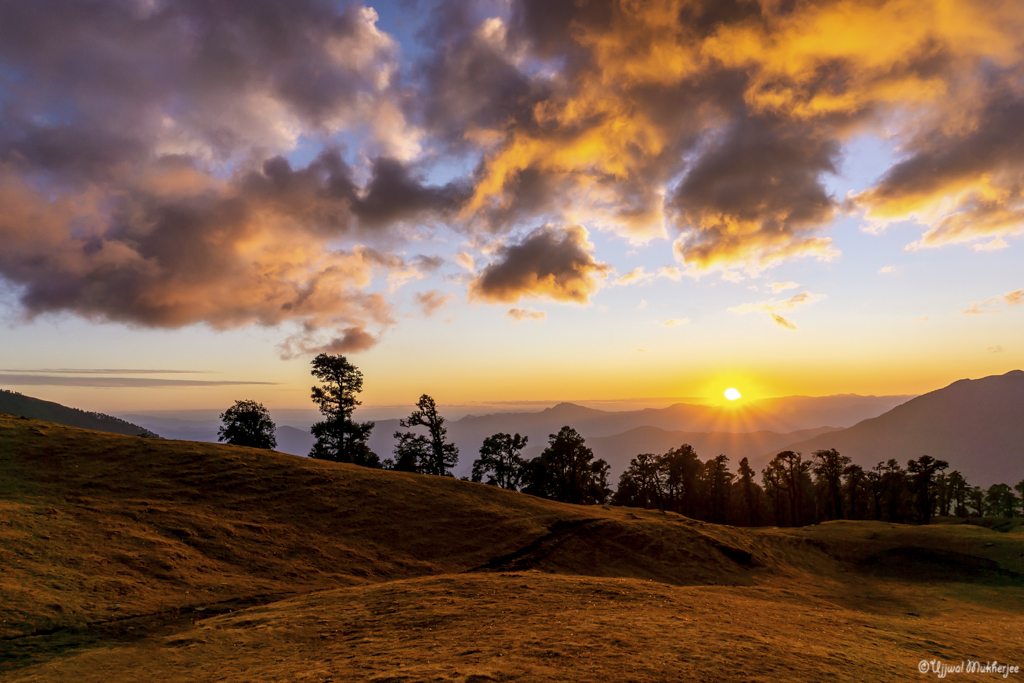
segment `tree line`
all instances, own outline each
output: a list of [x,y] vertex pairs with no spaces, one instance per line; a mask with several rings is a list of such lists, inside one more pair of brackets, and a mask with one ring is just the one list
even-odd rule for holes
[[834,449],[815,451],[809,458],[790,450],[779,452],[760,473],[760,483],[747,458],[740,460],[736,474],[730,471],[726,454],[702,462],[692,447],[685,444],[662,455],[642,454],[635,457],[622,475],[612,500],[614,504],[674,511],[695,519],[741,526],[796,526],[838,519],[875,520],[902,523],[929,524],[934,516],[976,517],[985,516],[1015,517],[1024,513],[1024,480],[1012,487],[1007,484],[995,484],[985,489],[970,485],[959,471],[946,472],[950,464],[927,455],[908,461],[905,469],[894,458],[866,470]]
[[[947,474],[948,463],[925,455],[908,462],[905,470],[894,458],[866,470],[834,449],[815,451],[810,458],[789,450],[778,453],[760,473],[760,483],[747,458],[743,458],[733,474],[725,454],[703,461],[688,443],[659,455],[647,453],[635,456],[621,476],[614,494],[609,485],[609,464],[595,456],[576,429],[564,425],[536,458],[526,459],[522,454],[529,438],[500,432],[485,439],[473,464],[471,480],[558,501],[580,504],[603,503],[673,511],[694,519],[743,526],[796,526],[836,519],[870,519],[894,522],[928,524],[933,516],[1015,516],[1023,512],[1024,480],[1014,487],[997,483],[986,490],[971,486],[957,470]],[[383,460],[366,445],[375,423],[352,420],[363,385],[363,374],[343,356],[322,354],[313,359],[311,373],[321,384],[312,387],[311,398],[325,418],[310,427],[315,440],[309,457],[376,468],[449,477],[459,458],[458,447],[447,439],[447,428],[433,398],[424,393],[409,417],[401,419],[392,456]],[[220,441],[259,448],[275,448],[274,424],[266,408],[254,401],[239,401],[221,415]]]

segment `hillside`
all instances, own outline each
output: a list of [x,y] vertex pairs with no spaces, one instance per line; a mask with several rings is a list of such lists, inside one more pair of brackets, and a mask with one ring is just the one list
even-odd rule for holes
[[974,485],[987,486],[994,483],[1015,483],[1024,479],[1024,371],[1016,370],[1005,374],[973,380],[965,379],[913,399],[878,417],[862,421],[850,428],[790,444],[787,448],[808,454],[818,449],[835,448],[864,467],[873,467],[879,462],[895,457],[905,467],[906,461],[924,454],[948,461],[951,469],[957,469]]
[[[919,528],[868,522],[839,522],[801,529],[740,529],[697,522],[671,513],[611,507],[566,505],[454,479],[373,470],[244,448],[113,435],[0,416],[0,672],[5,681],[377,680],[410,681],[722,679],[722,669],[754,672],[751,680],[845,678],[904,680],[922,657],[1012,660],[1022,649],[1019,614],[1024,607],[1024,536],[964,525]],[[814,633],[845,634],[815,645]]]
[[0,414],[29,417],[39,420],[80,428],[133,436],[157,437],[157,435],[151,431],[121,419],[100,413],[89,412],[34,398],[15,392],[0,389]]

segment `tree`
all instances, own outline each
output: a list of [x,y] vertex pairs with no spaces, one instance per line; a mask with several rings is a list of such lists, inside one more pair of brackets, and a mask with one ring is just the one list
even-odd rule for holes
[[589,496],[592,502],[604,505],[610,498],[612,493],[608,480],[610,469],[609,464],[603,459],[598,459],[591,462],[590,469],[590,483]]
[[631,460],[629,466],[621,475],[615,498],[615,504],[646,508],[658,508],[662,506],[662,464],[661,459],[652,454],[639,454]]
[[757,526],[759,522],[758,508],[757,485],[753,479],[755,472],[749,465],[748,458],[745,457],[740,460],[738,470],[740,477],[739,482],[743,495],[746,513],[746,521],[748,526]]
[[239,400],[219,416],[223,424],[218,430],[218,441],[224,441],[232,445],[244,446],[265,449],[271,449],[276,448],[275,425],[271,418],[268,410],[260,403],[250,400]]
[[782,474],[781,480],[777,483],[787,492],[789,498],[791,514],[791,524],[795,526],[802,526],[803,495],[805,487],[805,479],[811,463],[802,459],[802,454],[788,450],[778,453],[769,464],[778,464],[778,469]]
[[936,459],[927,455],[922,455],[919,459],[908,461],[908,471],[912,476],[912,481],[915,494],[915,500],[918,513],[918,520],[920,524],[929,525],[936,500],[936,494],[934,480],[937,473],[948,468],[948,462]]
[[970,488],[968,483],[959,471],[954,471],[947,475],[947,486],[949,489],[949,497],[954,504],[955,502],[954,515],[958,517],[969,517],[967,506]]
[[984,517],[986,512],[985,499],[985,493],[980,487],[976,486],[969,489],[967,493],[969,503],[974,509],[974,511],[978,517]]
[[[607,464],[593,459],[593,452],[585,444],[583,437],[569,426],[565,426],[556,434],[549,435],[549,445],[530,465],[530,480],[526,492],[547,497],[564,502],[579,504],[595,502],[606,494],[597,489],[607,490]],[[606,480],[601,483],[597,479]]]
[[728,516],[732,480],[734,476],[728,469],[728,457],[723,454],[707,461],[704,465],[704,477],[707,489],[708,520],[715,523],[724,523]]
[[866,510],[860,504],[865,492],[865,472],[861,466],[854,464],[849,464],[844,468],[843,473],[846,480],[845,487],[848,500],[849,519],[862,519]]
[[818,481],[823,487],[826,500],[826,513],[827,519],[843,519],[843,513],[841,480],[845,467],[851,463],[851,458],[843,456],[835,449],[828,450],[818,450],[813,453],[814,463],[812,467]]
[[994,516],[1011,517],[1015,517],[1016,502],[1016,498],[1011,487],[1004,483],[991,485],[986,493],[986,502],[989,514]]
[[506,433],[498,433],[485,439],[480,449],[480,457],[473,463],[472,481],[481,482],[486,475],[488,484],[511,490],[517,490],[522,479],[524,462],[521,453],[529,438],[521,436],[517,433],[513,436]]
[[700,493],[698,487],[698,482],[702,464],[692,445],[684,444],[660,456],[666,494],[666,508],[692,518],[696,519]]
[[358,423],[352,420],[353,411],[361,403],[356,397],[362,390],[363,374],[342,355],[331,355],[320,353],[312,362],[311,374],[324,385],[312,387],[311,398],[326,419],[311,426],[311,431],[316,441],[309,455],[314,458],[380,468],[380,458],[371,451],[366,442],[374,426],[373,422]]
[[441,476],[451,476],[450,468],[458,463],[458,448],[446,439],[447,430],[444,426],[445,419],[439,415],[434,399],[423,393],[417,404],[417,408],[408,418],[400,420],[400,426],[409,429],[416,427],[426,427],[427,434],[396,431],[394,435],[398,442],[395,449],[395,459],[394,468]]
[[785,490],[785,469],[781,461],[776,456],[762,472],[762,481],[764,485],[764,489],[772,506],[776,522],[776,526],[783,526],[783,512],[782,495]]

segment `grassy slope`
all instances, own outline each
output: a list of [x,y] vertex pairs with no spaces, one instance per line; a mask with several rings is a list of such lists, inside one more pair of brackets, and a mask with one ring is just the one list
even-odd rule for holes
[[148,436],[153,437],[157,435],[139,426],[112,416],[100,413],[90,412],[0,389],[0,414],[7,414],[15,416],[24,416],[44,421],[80,428],[134,436]]
[[[875,678],[905,678],[920,657],[1009,659],[1023,651],[1024,537],[968,525],[921,527],[843,521],[799,530],[739,529],[705,524],[663,512],[563,505],[467,482],[366,469],[214,444],[151,441],[0,416],[0,636],[0,657],[16,680],[207,680],[340,680],[381,676],[395,680],[481,680],[521,677],[532,680],[658,680],[685,671],[697,678],[730,680],[729,666],[756,680],[818,678],[816,672],[866,666]],[[838,633],[843,644],[826,648],[820,638]]]

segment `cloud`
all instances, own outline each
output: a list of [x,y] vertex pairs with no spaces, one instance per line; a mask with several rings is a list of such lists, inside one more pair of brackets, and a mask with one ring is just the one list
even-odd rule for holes
[[434,289],[426,292],[414,294],[414,299],[427,317],[431,316],[454,299],[454,294],[445,295],[439,290]]
[[201,387],[263,385],[278,385],[276,382],[214,380],[184,380],[151,378],[104,376],[70,376],[64,375],[56,376],[37,374],[0,373],[0,384],[8,386],[54,386],[77,387],[116,388]]
[[[263,325],[297,330],[285,346],[315,350],[334,343],[360,349],[394,323],[390,299],[373,285],[381,277],[394,290],[443,266],[401,256],[412,239],[470,245],[453,257],[472,299],[510,304],[525,296],[587,303],[611,271],[598,260],[582,226],[619,235],[633,244],[671,238],[677,265],[626,274],[616,284],[717,273],[734,282],[796,258],[832,259],[839,253],[827,232],[840,211],[860,211],[877,228],[908,218],[924,226],[910,250],[965,244],[981,251],[1005,248],[1024,231],[1024,18],[1016,0],[827,0],[795,3],[682,0],[558,3],[510,0],[488,13],[466,0],[443,0],[423,6],[422,46],[404,56],[368,6],[313,0],[254,0],[250,3],[118,2],[85,5],[67,0],[0,4],[0,244],[0,277],[14,289],[26,317],[52,313],[152,327]],[[886,135],[903,155],[871,186],[841,203],[827,190],[847,143],[863,135]],[[438,169],[471,168],[447,183],[428,183]],[[348,329],[362,330],[361,341],[344,342]],[[546,225],[516,242],[525,226]]]
[[57,375],[62,374],[83,375],[117,375],[126,374],[130,375],[149,374],[208,374],[212,371],[197,370],[143,369],[67,369],[36,369],[14,370],[0,370],[0,372],[14,372]]
[[641,310],[647,307],[648,303],[645,299],[641,299],[641,300],[638,305],[637,308]]
[[712,144],[691,167],[674,193],[672,205],[681,234],[674,244],[677,256],[695,273],[742,268],[751,273],[757,273],[783,260],[810,255],[826,261],[837,253],[828,239],[814,234],[830,222],[837,209],[837,201],[825,191],[821,175],[826,172],[835,173],[840,147],[835,140],[811,134],[800,128],[751,117],[736,120],[722,132],[721,139]]
[[790,281],[785,282],[776,282],[771,284],[771,292],[776,293],[799,287],[798,283]]
[[793,330],[797,329],[794,323],[777,312],[782,311],[791,311],[800,305],[812,303],[825,299],[824,295],[818,295],[805,291],[787,299],[745,304],[727,309],[736,313],[759,312],[767,312],[775,323],[782,327]]
[[662,326],[667,327],[671,327],[688,324],[691,320],[687,318],[681,319],[671,319],[661,323]]
[[996,307],[1000,302],[1012,306],[1024,303],[1024,289],[1019,289],[1009,292],[1004,295],[992,297],[980,302],[972,302],[971,307],[962,311],[961,314],[972,315],[977,315],[989,313],[998,313],[1002,311]]
[[914,220],[927,227],[919,239],[907,245],[909,252],[955,244],[970,244],[978,251],[990,251],[1007,248],[1006,237],[1024,235],[1024,92],[1004,79],[996,77],[990,87],[979,90],[977,82],[967,95],[980,102],[980,106],[955,95],[950,100],[952,122],[937,118],[925,128],[907,138],[903,146],[906,156],[887,171],[875,186],[853,197],[852,205],[862,208],[879,229],[895,221]]
[[[378,273],[388,276],[394,287],[434,266],[429,256],[408,264],[398,257],[378,258],[357,243],[385,231],[400,232],[403,225],[444,218],[468,198],[468,189],[458,183],[427,185],[407,161],[419,149],[418,132],[404,119],[402,93],[396,85],[397,43],[376,27],[376,12],[353,3],[342,10],[318,0],[213,7],[198,3],[109,4],[101,11],[55,0],[30,6],[0,8],[0,70],[18,69],[19,78],[5,80],[0,125],[0,242],[0,277],[14,285],[24,316],[67,312],[90,319],[153,327],[175,327],[203,323],[219,330],[246,325],[298,324],[306,337],[324,328],[331,348],[364,349],[375,337],[364,326],[385,327],[393,322],[388,301],[366,290]],[[330,137],[340,132],[357,133],[368,169],[352,169]],[[281,154],[293,151],[302,135],[322,149],[306,167],[295,169]]]
[[350,354],[370,349],[380,340],[361,326],[353,326],[341,330],[337,336],[329,336],[325,340],[323,331],[312,329],[290,337],[280,344],[278,348],[281,358],[285,360],[301,356],[321,354]]
[[878,274],[887,274],[895,272],[896,269],[895,266],[884,266],[879,269]]
[[469,285],[471,299],[481,299],[490,303],[513,303],[522,298],[545,298],[563,302],[586,303],[599,287],[601,279],[611,270],[609,266],[595,260],[592,255],[593,245],[587,241],[587,231],[579,226],[554,227],[544,226],[533,231],[517,244],[506,245],[499,249],[496,260],[489,264]]
[[681,280],[682,274],[680,270],[674,266],[662,266],[658,268],[656,272],[648,273],[644,267],[640,266],[613,281],[613,285],[647,284],[658,278],[663,278],[677,281]]
[[538,320],[538,321],[546,319],[546,312],[531,309],[511,308],[504,314],[518,323],[525,320]]
[[996,345],[994,346],[988,347],[987,350],[992,353],[1002,353],[1004,349],[1001,345]]

